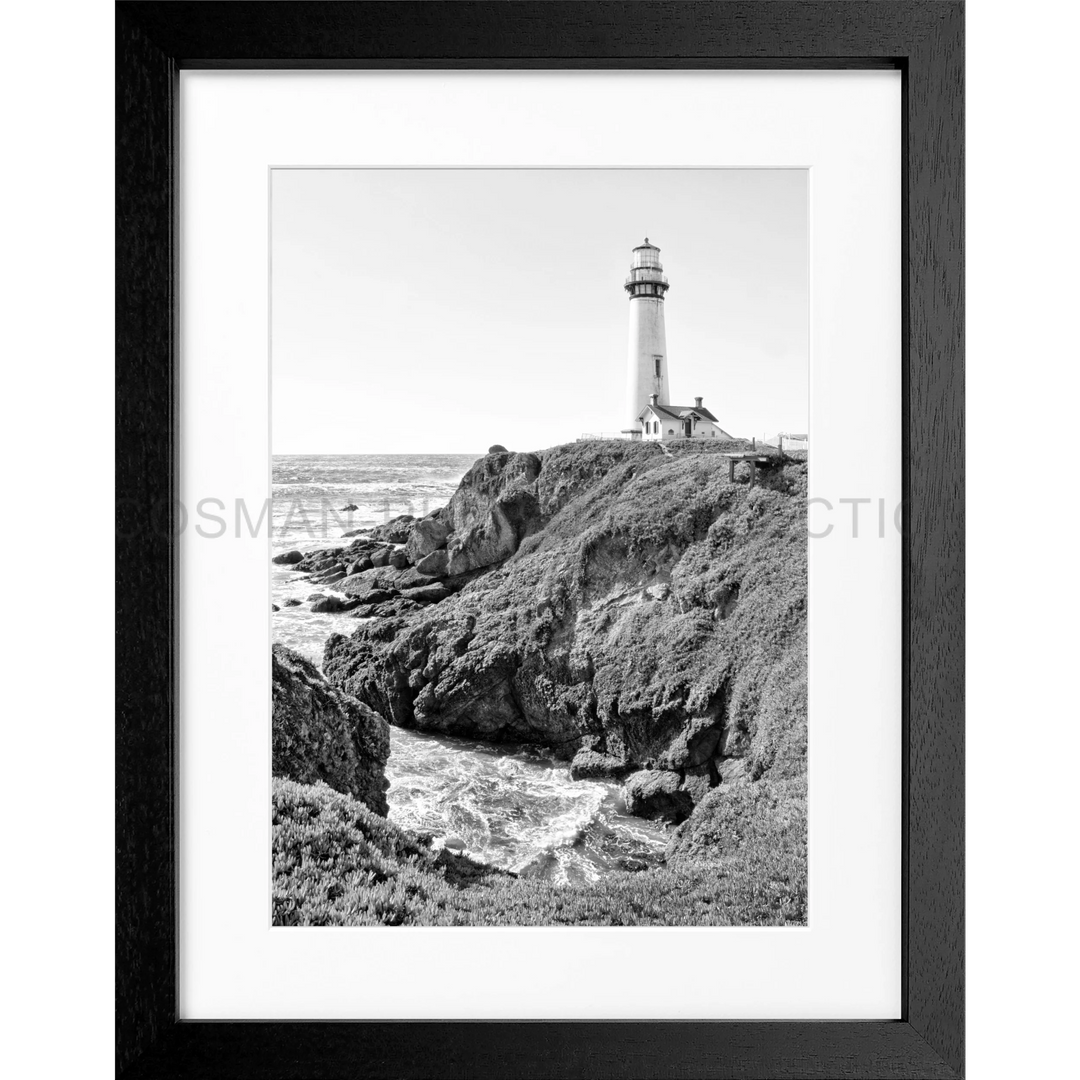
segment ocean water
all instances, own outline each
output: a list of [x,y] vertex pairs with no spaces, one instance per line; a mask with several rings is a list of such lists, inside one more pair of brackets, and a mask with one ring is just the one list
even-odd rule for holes
[[[595,880],[610,870],[654,864],[660,859],[669,836],[664,826],[627,815],[615,783],[571,780],[568,766],[535,747],[499,746],[391,728],[391,752],[388,764],[390,819],[404,827],[431,834],[488,863],[561,883]],[[362,456],[275,456],[273,463],[273,551],[307,550],[339,544],[344,531],[372,526],[403,513],[421,515],[446,503],[476,456],[468,455],[366,455]],[[305,599],[314,591],[333,592],[333,587],[309,585],[305,576],[274,564],[272,571],[273,602],[282,610],[273,614],[273,637],[320,665],[324,640],[331,632],[350,633],[357,624],[348,614],[312,614]],[[301,606],[283,606],[290,597],[302,601]]]

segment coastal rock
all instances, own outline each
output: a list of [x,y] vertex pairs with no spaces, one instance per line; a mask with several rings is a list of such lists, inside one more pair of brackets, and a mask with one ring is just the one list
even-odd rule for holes
[[272,612],[276,612],[280,611],[280,607],[276,604],[272,604]]
[[413,567],[398,576],[394,582],[395,587],[404,590],[436,583],[438,579],[434,576],[421,572],[419,567]]
[[529,453],[496,453],[479,459],[466,474],[446,509],[452,534],[447,544],[449,574],[458,574],[503,561],[515,552],[523,539],[540,528],[542,524],[536,486],[541,467],[539,456]]
[[383,547],[372,554],[371,559],[372,565],[377,568],[386,567],[389,563],[392,549]]
[[345,578],[338,586],[339,590],[348,595],[362,595],[373,589],[384,589],[396,591],[394,580],[395,572],[377,569],[373,569]]
[[[793,775],[806,770],[806,465],[788,463],[781,478],[761,477],[755,488],[727,482],[727,460],[719,453],[691,450],[661,456],[652,445],[611,442],[573,444],[534,455],[493,455],[474,464],[454,496],[465,534],[455,526],[448,552],[468,534],[481,539],[456,550],[478,552],[495,533],[485,531],[508,500],[526,534],[500,563],[445,581],[452,594],[417,611],[413,600],[389,599],[362,609],[381,617],[360,623],[349,638],[334,634],[326,644],[322,666],[329,680],[399,726],[489,740],[546,745],[567,759],[583,751],[575,771],[643,769],[666,772],[661,793],[670,797],[665,814],[679,814],[733,774],[732,760],[744,761],[738,773],[750,780]],[[739,602],[718,619],[715,598],[725,582],[739,581]],[[395,589],[434,582],[415,568],[393,573]],[[657,812],[648,799],[633,799],[643,812]]]
[[340,509],[339,512],[349,512],[356,511],[359,509],[357,505],[352,503],[350,503]]
[[347,579],[343,587],[350,600],[356,600],[354,606],[373,604],[377,604],[390,599],[397,595],[396,590],[382,589],[370,582],[366,582],[362,579],[357,579],[355,586],[346,589],[350,584],[351,579]]
[[312,575],[311,580],[312,584],[323,584],[328,583],[333,580],[337,580],[345,576],[345,568],[340,562],[336,562]]
[[507,449],[500,444],[494,444],[488,448],[488,454],[494,454],[498,453],[503,454],[508,453]]
[[373,540],[381,541],[393,544],[401,544],[406,543],[416,520],[414,516],[406,514],[394,518],[389,521],[370,530],[370,535]]
[[721,731],[714,717],[691,718],[685,728],[676,736],[662,756],[660,764],[664,767],[677,770],[704,766],[715,756],[721,737]]
[[366,605],[356,610],[354,617],[368,617],[391,618],[411,614],[430,604],[426,601],[422,602],[410,600],[402,596],[395,596],[390,599],[382,601],[373,605]]
[[691,795],[683,789],[679,775],[667,770],[642,770],[632,775],[622,789],[622,795],[629,813],[646,818],[667,820],[677,824],[691,815],[694,805]]
[[745,727],[738,727],[731,725],[723,730],[719,746],[719,757],[724,758],[741,758],[746,756],[750,749],[750,733]]
[[[375,584],[377,578],[384,574],[386,570],[380,570],[369,566],[366,570],[358,571],[347,575],[346,579],[337,587],[344,591],[355,590],[362,587],[368,587]],[[349,564],[348,569],[354,564]]]
[[372,561],[369,557],[365,556],[349,564],[346,568],[346,575],[350,576],[361,573],[374,567]]
[[445,547],[451,532],[450,524],[444,519],[444,509],[429,515],[415,524],[410,533],[406,548],[412,562],[417,563],[425,557]]
[[363,601],[358,598],[343,599],[338,596],[330,595],[321,597],[311,603],[311,611],[319,613],[339,613],[349,611],[359,606]]
[[449,555],[445,549],[440,549],[431,552],[418,561],[415,567],[418,573],[435,577],[443,577],[448,573]]
[[293,607],[301,605],[301,601],[296,598],[290,598],[285,600],[283,606],[288,607]]
[[274,645],[272,662],[273,698],[272,741],[273,775],[310,785],[320,781],[363,802],[375,813],[385,816],[388,810],[385,793],[389,786],[384,770],[389,754],[389,728],[385,720],[366,706],[329,685],[313,664],[283,645]]
[[439,581],[431,584],[416,587],[403,591],[401,595],[403,599],[415,601],[438,602],[452,595],[452,590]]
[[593,779],[617,779],[625,776],[634,766],[622,759],[587,748],[581,748],[575,755],[571,762],[570,769],[571,777],[576,780]]
[[395,569],[404,570],[410,566],[410,560],[405,550],[401,549],[397,549],[390,553],[387,562],[388,565]]
[[714,761],[710,761],[698,766],[692,766],[682,771],[682,781],[680,789],[688,794],[693,804],[697,804],[715,787],[720,783],[720,773]]
[[277,555],[272,558],[272,562],[276,564],[292,565],[301,562],[304,556],[300,551],[296,550],[286,552]]
[[371,553],[383,546],[366,538],[358,538],[343,546],[338,546],[316,550],[306,553],[301,562],[293,567],[298,571],[313,574],[323,572],[336,565],[346,568],[352,564],[370,557]]

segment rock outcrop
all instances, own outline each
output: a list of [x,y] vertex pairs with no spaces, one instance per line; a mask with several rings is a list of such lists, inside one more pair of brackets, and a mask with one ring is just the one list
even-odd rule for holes
[[634,767],[624,759],[601,753],[587,747],[582,747],[575,755],[570,765],[571,777],[578,780],[593,779],[604,779],[613,780],[623,777]]
[[389,521],[370,530],[369,535],[371,540],[385,542],[393,544],[401,544],[406,543],[416,520],[413,515],[406,514],[397,516]]
[[274,645],[272,663],[273,710],[272,731],[272,774],[308,785],[322,781],[336,790],[356,798],[378,814],[387,814],[385,766],[389,755],[389,725],[367,706],[328,684],[313,664],[283,645]]
[[678,823],[690,816],[694,806],[694,800],[690,791],[685,788],[676,772],[669,770],[642,770],[633,774],[623,788],[622,794],[628,812],[642,817],[660,819]]
[[445,507],[429,515],[414,524],[406,544],[406,550],[412,562],[418,565],[424,558],[445,548],[451,532],[451,527]]
[[[679,821],[717,785],[805,772],[806,704],[806,462],[759,471],[757,486],[729,481],[725,445],[681,448],[666,456],[650,443],[576,443],[536,454],[493,453],[475,463],[446,508],[412,526],[405,549],[421,561],[405,572],[377,568],[344,580],[348,591],[392,590],[393,604],[413,595],[418,608],[385,608],[385,617],[328,640],[323,665],[329,680],[398,725],[493,740],[541,743],[575,758],[574,775],[618,777],[637,770],[649,775],[627,780],[627,802],[637,812]],[[420,568],[436,552],[445,552],[445,575],[439,559],[428,576]]]
[[542,465],[536,454],[503,452],[488,455],[478,460],[464,477],[446,509],[445,524],[449,529],[447,574],[459,574],[500,563],[516,552],[523,538],[540,529],[542,522],[536,483]]
[[363,601],[355,597],[346,599],[333,595],[320,595],[311,601],[311,611],[317,613],[337,613],[346,612],[360,606]]
[[476,576],[504,562],[517,550],[523,539],[542,527],[539,484],[540,460],[536,454],[513,454],[501,449],[476,461],[448,504],[419,519],[407,514],[359,535],[349,532],[350,544],[302,553],[295,551],[274,558],[309,576],[314,585],[334,584],[349,595],[359,595],[372,588],[389,588],[393,593],[417,590],[409,598],[416,603],[435,603],[451,595]]
[[447,575],[449,571],[449,554],[445,549],[435,550],[419,559],[415,567],[417,572],[436,577],[441,577]]

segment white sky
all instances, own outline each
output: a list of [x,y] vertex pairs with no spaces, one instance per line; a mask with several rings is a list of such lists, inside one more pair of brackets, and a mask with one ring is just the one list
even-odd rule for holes
[[617,431],[623,423],[629,300],[622,287],[633,247],[647,236],[658,247],[671,287],[665,304],[671,402],[684,405],[700,394],[726,431],[740,436],[806,429],[808,411],[806,173],[800,170],[284,170],[272,175],[272,361],[274,453],[480,453],[496,441],[516,450],[540,449],[573,439],[583,432]]

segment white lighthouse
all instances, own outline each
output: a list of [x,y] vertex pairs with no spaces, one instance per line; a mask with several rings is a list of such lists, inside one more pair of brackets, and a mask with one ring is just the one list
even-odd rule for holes
[[702,397],[695,397],[693,406],[671,405],[668,394],[668,371],[665,324],[665,294],[669,286],[659,259],[659,249],[646,238],[643,244],[633,249],[630,275],[623,283],[630,300],[625,422],[621,434],[635,440],[656,441],[709,439],[731,439],[730,435],[720,427],[716,416],[704,406]]
[[666,292],[669,286],[659,259],[659,248],[651,244],[646,236],[643,244],[633,249],[630,274],[623,285],[629,295],[629,323],[626,403],[624,432],[641,437],[641,417],[642,408],[651,401],[665,406],[669,402],[664,308]]

